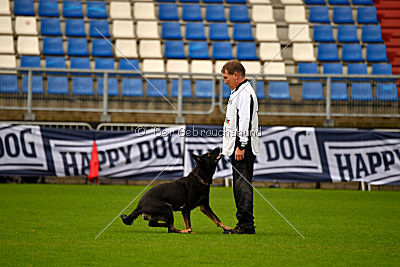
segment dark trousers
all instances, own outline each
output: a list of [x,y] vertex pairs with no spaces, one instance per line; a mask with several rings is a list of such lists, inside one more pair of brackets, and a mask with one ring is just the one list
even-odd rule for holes
[[240,161],[236,161],[234,156],[235,152],[231,157],[231,160],[233,176],[233,187],[234,195],[237,211],[236,216],[238,221],[237,226],[239,226],[247,229],[250,228],[254,228],[253,205],[253,187],[251,186],[253,175],[255,156],[252,152],[250,147],[246,145],[244,159]]

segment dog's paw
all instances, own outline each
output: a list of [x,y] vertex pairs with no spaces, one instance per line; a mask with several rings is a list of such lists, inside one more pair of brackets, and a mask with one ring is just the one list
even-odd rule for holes
[[129,225],[133,224],[132,223],[132,222],[128,220],[128,216],[124,214],[123,215],[122,213],[121,218],[124,224]]
[[183,233],[195,233],[191,230],[193,229],[184,229],[186,230],[181,230],[178,232]]

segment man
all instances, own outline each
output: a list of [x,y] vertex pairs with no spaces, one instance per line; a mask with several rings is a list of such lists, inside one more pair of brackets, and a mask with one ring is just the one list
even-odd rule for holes
[[233,177],[233,187],[234,195],[237,211],[236,216],[238,221],[235,229],[223,231],[227,234],[255,234],[253,211],[253,189],[251,184],[253,175],[255,157],[259,154],[258,145],[258,103],[256,95],[250,83],[245,77],[245,69],[239,61],[235,60],[231,60],[226,63],[221,70],[224,81],[231,89],[231,93],[226,112],[226,116],[224,124],[223,149],[222,154],[231,158]]

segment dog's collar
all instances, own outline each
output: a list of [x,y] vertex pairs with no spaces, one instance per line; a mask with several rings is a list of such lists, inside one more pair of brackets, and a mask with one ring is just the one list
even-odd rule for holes
[[204,181],[199,175],[194,172],[193,173],[203,185],[209,186],[211,184],[204,182]]

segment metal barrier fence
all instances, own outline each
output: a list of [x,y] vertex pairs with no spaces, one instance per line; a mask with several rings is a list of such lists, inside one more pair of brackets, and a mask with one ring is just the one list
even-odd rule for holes
[[[51,69],[45,68],[18,68],[14,69],[0,69],[0,75],[9,75],[10,71],[18,77],[18,91],[11,91],[3,90],[9,84],[0,84],[0,110],[26,110],[25,120],[35,120],[34,111],[67,111],[96,112],[101,113],[100,122],[111,122],[110,113],[144,113],[167,114],[175,115],[175,123],[185,123],[184,115],[191,114],[211,114],[217,107],[224,114],[230,91],[223,84],[221,74],[189,73],[168,73],[146,72],[142,77],[138,72],[126,70]],[[282,116],[324,116],[327,127],[332,125],[332,117],[400,117],[400,107],[398,99],[400,79],[400,75],[361,75],[313,74],[289,74],[285,75],[261,74],[259,75],[247,75],[249,80],[255,80],[252,84],[257,93],[259,101],[259,115],[264,116],[278,115]],[[59,92],[49,92],[50,77],[67,77],[67,91],[63,93]],[[123,90],[127,89],[136,89],[128,84],[133,80],[139,81],[137,91],[134,95]],[[34,84],[41,80],[43,85],[43,91],[36,91]],[[159,79],[166,81],[166,88],[158,88]],[[183,83],[189,80],[189,91],[183,92]],[[117,86],[112,93],[108,90],[110,81]],[[87,92],[86,84],[93,87],[93,91]],[[201,96],[204,92],[199,90],[196,86],[208,92],[205,96]],[[152,91],[152,97],[142,93]],[[78,77],[87,79],[74,79]],[[102,90],[100,83],[104,85]]]

